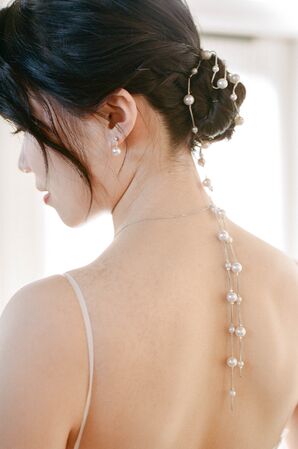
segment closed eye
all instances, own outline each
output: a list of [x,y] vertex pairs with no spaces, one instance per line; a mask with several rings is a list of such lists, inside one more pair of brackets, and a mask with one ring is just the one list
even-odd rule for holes
[[25,132],[26,131],[22,128],[18,128],[14,131],[10,133],[13,135],[15,135],[21,132]]

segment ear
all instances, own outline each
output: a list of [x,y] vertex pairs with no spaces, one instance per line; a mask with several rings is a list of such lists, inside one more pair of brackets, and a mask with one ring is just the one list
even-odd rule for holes
[[123,132],[117,131],[113,137],[117,136],[119,139],[119,144],[121,144],[134,128],[136,122],[138,111],[136,102],[132,95],[126,90],[122,88],[115,91],[107,97],[104,104],[101,108],[101,110],[106,116],[109,123],[108,126],[109,129],[114,129],[115,125],[119,124]]

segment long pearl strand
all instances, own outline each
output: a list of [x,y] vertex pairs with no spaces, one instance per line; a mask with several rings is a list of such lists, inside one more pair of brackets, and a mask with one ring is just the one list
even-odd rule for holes
[[[209,195],[211,203],[211,210],[215,215],[219,229],[216,237],[224,244],[225,263],[223,266],[227,274],[229,289],[226,293],[225,300],[227,301],[229,309],[229,321],[227,331],[230,337],[231,347],[231,351],[226,363],[230,370],[230,387],[228,391],[230,399],[231,411],[234,412],[234,402],[236,395],[236,390],[234,384],[234,368],[239,367],[241,378],[244,365],[243,354],[243,339],[246,334],[246,330],[242,321],[240,308],[242,300],[240,295],[239,276],[242,271],[242,266],[237,258],[232,244],[233,240],[228,231],[225,219],[225,210],[215,206]],[[196,136],[199,130],[195,122],[192,106],[195,102],[195,98],[191,92],[191,81],[194,76],[198,74],[203,60],[211,60],[213,55],[215,59],[212,69],[213,75],[211,81],[211,85],[213,89],[224,89],[228,88],[229,82],[233,84],[233,89],[230,98],[232,100],[236,114],[234,121],[235,125],[243,125],[244,119],[239,114],[239,110],[236,101],[237,99],[236,88],[240,81],[240,76],[236,74],[227,73],[226,65],[226,61],[223,61],[224,69],[224,77],[218,78],[216,85],[214,82],[216,74],[220,71],[217,52],[208,50],[202,50],[200,54],[200,59],[197,66],[192,68],[191,72],[188,77],[187,92],[183,99],[184,104],[188,106],[192,122],[192,133]],[[198,164],[203,167],[205,166],[205,160],[203,154],[203,148],[207,148],[211,143],[198,140],[194,137],[191,151],[196,156],[196,151],[200,149]],[[212,191],[214,190],[209,176],[205,176],[202,185]],[[234,338],[237,338],[238,346],[238,355],[235,354]],[[214,99],[213,102],[218,102],[218,99]],[[235,306],[238,309],[234,311]],[[210,137],[211,141],[214,138]],[[235,311],[236,319],[234,316]]]
[[[239,276],[243,268],[241,263],[239,262],[232,244],[233,240],[232,236],[228,233],[227,225],[225,220],[226,214],[225,210],[220,208],[215,205],[212,199],[208,194],[211,203],[210,210],[215,215],[218,225],[217,239],[223,243],[225,259],[223,267],[227,275],[228,285],[229,286],[225,296],[225,300],[228,306],[229,320],[226,330],[230,340],[230,354],[226,360],[226,364],[230,369],[230,386],[228,392],[230,399],[230,409],[234,413],[234,402],[236,395],[236,390],[234,380],[234,369],[238,367],[240,376],[242,378],[242,371],[244,367],[243,352],[243,339],[246,334],[246,330],[243,324],[241,313],[242,296],[240,294],[240,285]],[[202,185],[212,191],[214,190],[209,176],[205,176]],[[204,145],[199,147],[200,151],[200,157],[197,163],[203,167],[205,167],[205,161],[202,150]],[[237,340],[238,354],[236,354],[235,343],[235,338]],[[197,147],[193,147],[192,153],[196,155]]]

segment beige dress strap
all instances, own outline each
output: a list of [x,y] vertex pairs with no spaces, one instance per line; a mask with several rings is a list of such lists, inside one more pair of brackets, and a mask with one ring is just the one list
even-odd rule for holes
[[79,449],[80,444],[82,436],[85,426],[90,406],[92,389],[94,368],[94,350],[93,337],[91,323],[86,303],[84,297],[80,288],[78,284],[72,276],[68,273],[64,273],[63,276],[67,278],[72,286],[75,292],[81,308],[82,313],[85,326],[86,333],[88,346],[89,362],[89,383],[87,396],[81,424],[79,433],[76,441],[73,449]]

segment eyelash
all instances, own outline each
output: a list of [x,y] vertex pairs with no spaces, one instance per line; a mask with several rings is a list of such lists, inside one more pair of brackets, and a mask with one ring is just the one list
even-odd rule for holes
[[11,133],[14,135],[15,135],[21,132],[22,132],[26,131],[22,128],[17,128],[16,130]]

